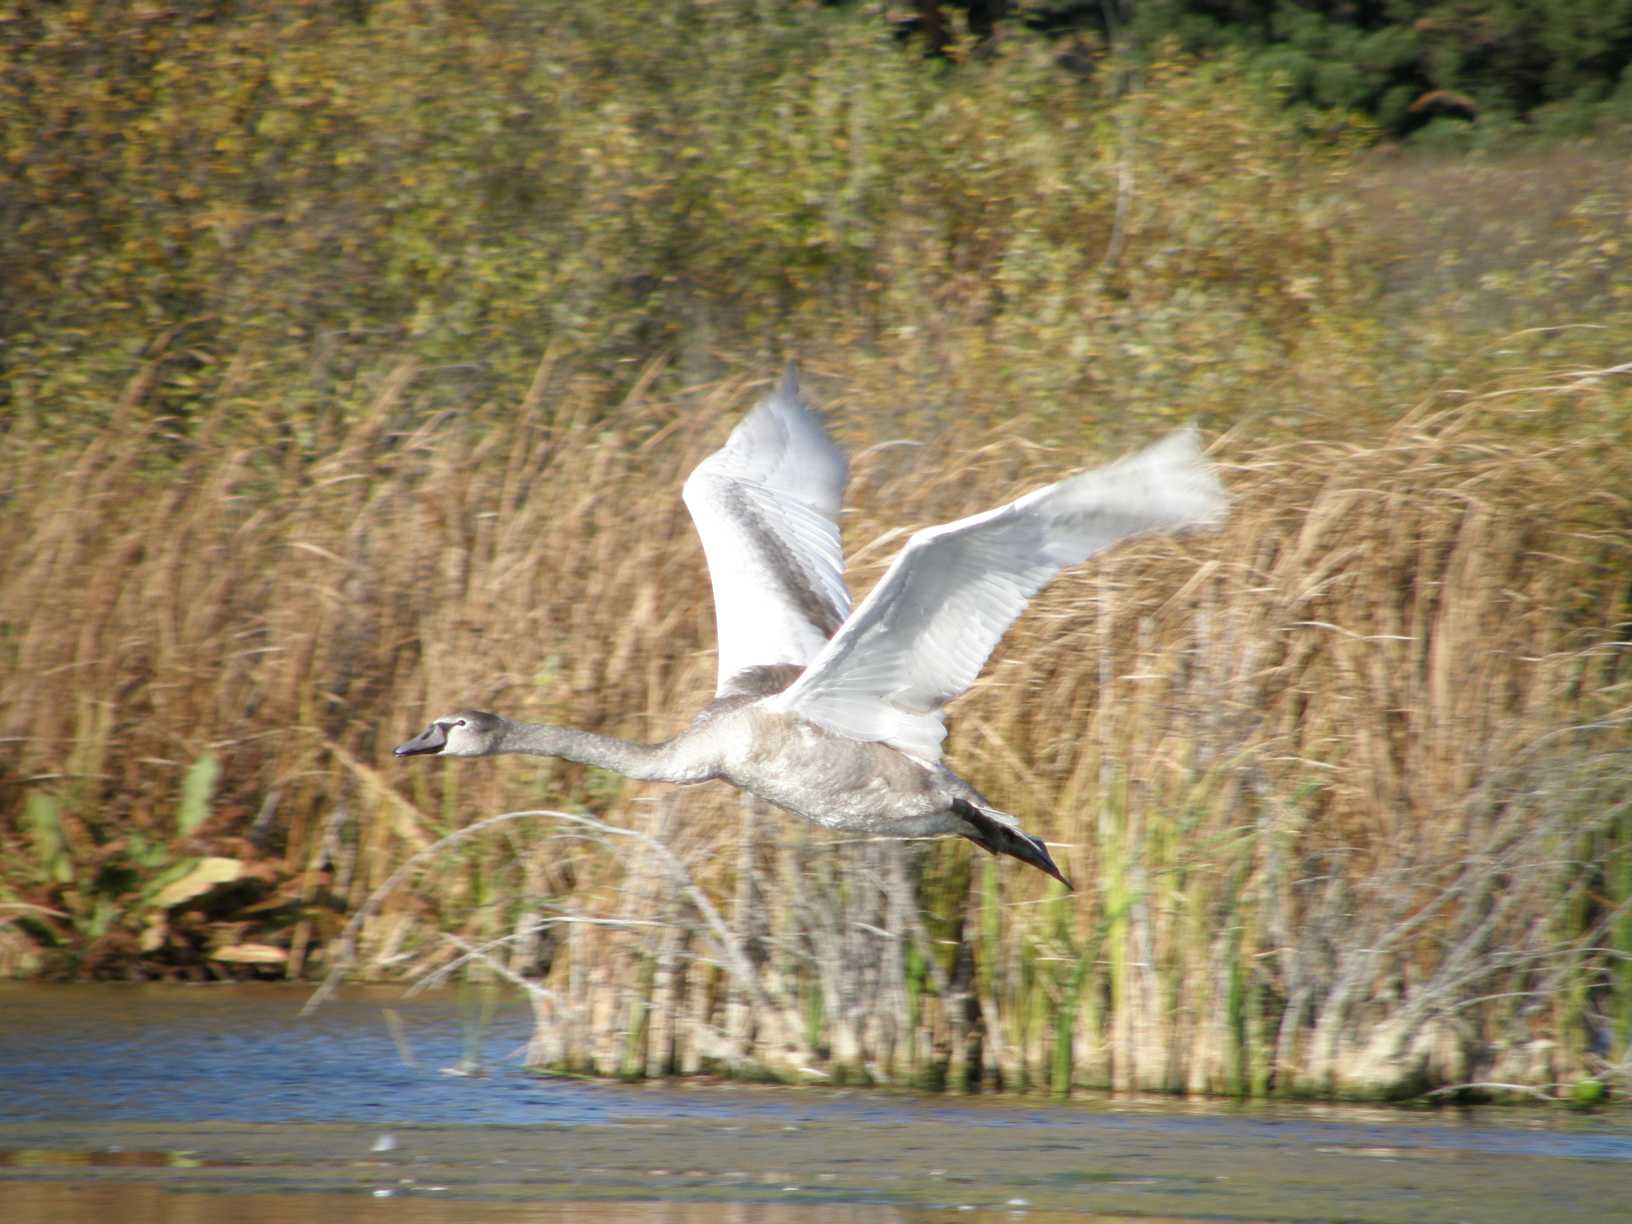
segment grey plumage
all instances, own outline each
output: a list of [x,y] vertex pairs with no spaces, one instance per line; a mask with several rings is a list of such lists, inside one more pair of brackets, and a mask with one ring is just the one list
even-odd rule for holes
[[944,705],[972,684],[992,650],[1029,599],[1061,570],[1129,536],[1152,530],[1177,530],[1219,517],[1227,501],[1191,430],[1180,431],[1127,460],[1047,486],[994,510],[915,533],[866,600],[852,611],[845,587],[837,518],[848,467],[817,416],[801,398],[792,365],[779,385],[687,479],[683,495],[704,544],[714,590],[720,645],[716,698],[676,737],[650,745],[468,710],[445,716],[396,749],[398,755],[480,756],[509,753],[556,756],[644,779],[690,784],[718,778],[830,829],[884,836],[961,835],[990,851],[1014,856],[1069,884],[1044,847],[941,761]]

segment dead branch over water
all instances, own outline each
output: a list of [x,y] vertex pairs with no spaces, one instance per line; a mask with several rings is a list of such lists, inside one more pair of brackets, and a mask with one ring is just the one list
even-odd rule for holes
[[[398,977],[477,966],[536,985],[539,1061],[615,1075],[720,1069],[903,1082],[1224,1092],[1401,1092],[1475,1080],[1542,1086],[1625,1067],[1632,1026],[1632,815],[1627,658],[1632,519],[1626,458],[1602,437],[1535,445],[1481,428],[1482,402],[1416,414],[1380,438],[1220,445],[1236,509],[1221,533],[1136,544],[1055,584],[1023,619],[954,717],[950,759],[1054,846],[1078,894],[945,843],[846,843],[720,788],[643,788],[559,762],[397,764],[388,749],[428,711],[469,703],[650,739],[671,733],[712,688],[712,617],[703,558],[677,497],[681,479],[753,395],[737,382],[609,406],[547,363],[521,407],[423,416],[409,366],[384,379],[370,411],[305,442],[232,433],[227,418],[191,437],[141,413],[139,387],[83,454],[65,460],[44,437],[12,437],[0,538],[0,731],[17,750],[0,772],[6,887],[32,926],[11,918],[5,955],[21,967],[41,940],[75,952],[84,971],[218,972],[256,961],[294,977],[337,968]],[[845,534],[858,594],[880,574],[900,539],[882,524],[940,522],[1107,455],[1030,440],[1018,423],[964,438],[902,415],[881,420],[837,402],[836,430],[857,456]],[[208,855],[247,861],[248,875],[169,905],[162,891]],[[1525,395],[1591,394],[1580,378]]]

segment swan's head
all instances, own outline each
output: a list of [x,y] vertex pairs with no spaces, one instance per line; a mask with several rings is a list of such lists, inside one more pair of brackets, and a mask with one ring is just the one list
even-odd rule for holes
[[495,750],[502,721],[494,714],[477,710],[463,710],[434,720],[423,732],[393,749],[396,756],[420,755],[473,756],[488,755]]

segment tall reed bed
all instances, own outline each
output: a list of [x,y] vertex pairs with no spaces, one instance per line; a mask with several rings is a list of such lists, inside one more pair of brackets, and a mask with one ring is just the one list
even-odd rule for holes
[[[141,377],[82,454],[18,427],[3,462],[10,511],[0,522],[0,719],[5,955],[16,972],[53,963],[91,973],[496,974],[527,982],[538,1006],[538,1062],[615,1075],[710,1069],[940,1084],[1262,1093],[1400,1093],[1478,1081],[1539,1087],[1624,1072],[1632,1026],[1632,809],[1627,661],[1632,531],[1625,452],[1610,433],[1532,443],[1521,428],[1562,408],[1610,420],[1619,384],[1603,371],[1434,401],[1365,439],[1224,436],[1215,448],[1236,505],[1220,532],[1136,542],[1054,584],[1019,623],[954,717],[949,759],[1054,846],[1077,891],[949,842],[848,841],[749,803],[724,786],[665,790],[554,761],[395,762],[389,749],[431,714],[466,703],[648,739],[672,733],[712,692],[714,627],[704,562],[677,489],[757,393],[744,379],[662,392],[655,362],[618,403],[574,369],[546,358],[518,403],[430,411],[412,363],[379,375],[358,412],[312,420],[305,436],[224,410],[193,431],[144,413]],[[854,590],[865,592],[911,527],[967,513],[1106,455],[1067,426],[1032,418],[959,431],[937,410],[879,411],[894,398],[817,361],[811,378],[856,459],[844,529]]]

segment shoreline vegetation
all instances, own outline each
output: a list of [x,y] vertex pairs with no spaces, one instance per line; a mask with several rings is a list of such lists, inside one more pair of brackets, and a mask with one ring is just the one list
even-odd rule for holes
[[[9,977],[514,980],[531,991],[538,1065],[608,1076],[722,1073],[947,1087],[1395,1098],[1470,1091],[1588,1101],[1632,1089],[1632,296],[1632,167],[1622,133],[1465,159],[1366,147],[1362,123],[1315,140],[1234,64],[1159,56],[1083,74],[1022,32],[966,63],[923,64],[859,13],[792,5],[731,19],[707,6],[495,6],[483,18],[386,4],[358,23],[255,6],[217,22],[131,17],[95,38],[64,9],[0,75],[10,177],[0,491],[0,968]],[[470,704],[645,740],[672,734],[712,691],[714,626],[705,563],[677,490],[791,356],[854,462],[843,527],[852,592],[865,593],[913,525],[944,521],[1125,452],[1188,418],[1202,426],[1234,504],[1220,531],[1133,544],[1055,581],[951,714],[947,757],[1049,844],[1077,891],[947,842],[848,842],[715,786],[663,789],[555,761],[396,762],[389,750],[433,711]]]

